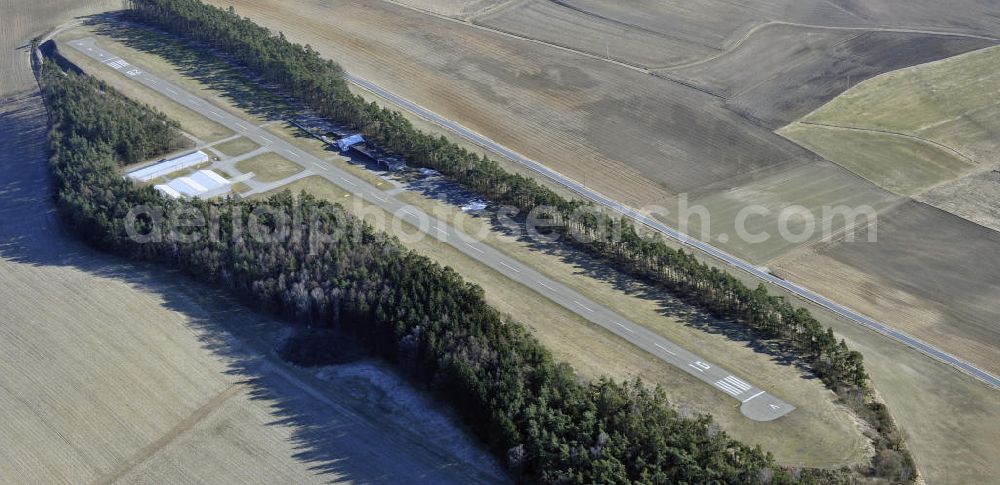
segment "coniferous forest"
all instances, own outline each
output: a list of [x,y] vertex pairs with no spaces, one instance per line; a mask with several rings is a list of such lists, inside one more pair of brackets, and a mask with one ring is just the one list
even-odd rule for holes
[[[59,206],[67,221],[91,243],[121,254],[178,265],[209,282],[220,283],[270,311],[350,331],[385,358],[401,365],[451,403],[482,439],[521,475],[542,481],[579,482],[638,480],[747,482],[765,470],[777,483],[789,477],[764,454],[709,431],[709,419],[685,420],[673,413],[661,392],[646,390],[638,383],[579,383],[571,370],[554,362],[518,323],[506,321],[484,303],[480,289],[463,282],[458,275],[408,251],[386,235],[376,233],[335,206],[305,195],[297,199],[287,194],[260,201],[175,201],[162,199],[153,189],[136,187],[121,178],[117,166],[153,156],[174,144],[176,124],[131,102],[89,77],[55,75],[49,66],[43,75],[55,125],[52,139]],[[860,352],[852,351],[806,311],[768,293],[763,284],[751,290],[738,279],[656,239],[641,236],[629,222],[587,209],[588,203],[564,198],[529,178],[507,172],[498,165],[444,139],[419,132],[401,115],[368,103],[348,90],[341,67],[305,46],[293,44],[229,10],[207,6],[197,0],[131,0],[129,18],[214,47],[333,121],[353,126],[379,147],[404,156],[410,164],[434,169],[499,204],[511,204],[526,212],[540,205],[555,207],[552,218],[577,246],[720,317],[745,324],[760,336],[778,341],[842,396],[861,396],[852,407],[877,429],[876,448],[896,465],[886,474],[873,462],[873,474],[904,480],[912,478],[913,463],[885,407],[869,400],[871,391]],[[318,255],[306,249],[311,236],[268,245],[246,239],[228,244],[242,218],[261,205],[276,206],[307,220],[320,211],[320,225],[346,235],[326,244]],[[126,236],[125,216],[135,205],[178,205],[217,223],[215,238],[195,232],[195,243],[136,244]],[[141,219],[148,233],[165,221]],[[611,227],[620,229],[614,239],[608,234]]]
[[[180,267],[199,280],[223,286],[262,309],[350,333],[383,358],[397,365],[451,406],[485,445],[492,449],[517,479],[553,483],[751,483],[765,476],[773,483],[792,482],[790,474],[775,465],[769,454],[736,441],[714,427],[710,417],[683,418],[670,406],[662,390],[650,390],[640,382],[580,381],[569,366],[557,362],[518,322],[509,321],[485,303],[481,288],[465,282],[457,273],[403,247],[392,237],[375,231],[337,206],[304,193],[295,198],[287,191],[264,200],[176,200],[163,197],[151,187],[139,187],[121,176],[121,165],[170,150],[177,126],[163,115],[132,102],[94,78],[62,72],[49,61],[42,68],[41,78],[53,125],[50,138],[58,208],[67,224],[93,245],[120,254]],[[250,224],[247,217],[261,206],[303,221],[301,237],[261,239],[238,229]],[[216,222],[199,227],[149,216],[129,220],[129,210],[143,205],[162,208],[164,213]],[[139,226],[135,232],[151,237],[143,243],[130,238],[127,224]],[[170,227],[184,227],[182,237],[165,237]],[[137,139],[145,140],[143,155],[130,148]]]
[[411,165],[435,169],[494,203],[514,206],[526,213],[539,206],[553,207],[553,227],[573,237],[566,238],[578,247],[648,281],[661,284],[717,316],[745,324],[766,338],[778,339],[805,362],[831,389],[846,387],[864,391],[868,384],[861,353],[850,350],[805,310],[795,308],[783,299],[770,295],[762,284],[753,290],[729,274],[699,261],[691,254],[671,248],[661,240],[640,236],[630,221],[587,209],[592,203],[562,197],[528,177],[507,172],[495,162],[472,153],[442,137],[435,137],[416,130],[400,113],[379,107],[348,91],[340,65],[320,57],[311,47],[294,44],[230,10],[225,10],[194,0],[129,0],[129,14],[132,19],[214,47],[332,121],[352,126],[381,148],[405,157]]

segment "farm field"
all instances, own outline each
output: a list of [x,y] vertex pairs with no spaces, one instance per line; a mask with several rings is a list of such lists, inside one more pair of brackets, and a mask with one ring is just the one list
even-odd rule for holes
[[[2,195],[0,199],[0,274],[3,311],[0,320],[0,361],[3,409],[2,434],[18,446],[0,446],[0,481],[73,483],[123,480],[150,467],[169,465],[185,471],[179,475],[155,475],[174,482],[227,481],[231,477],[266,477],[280,482],[313,483],[370,478],[370,470],[383,470],[383,477],[411,477],[415,470],[443,480],[465,483],[466,473],[494,481],[488,460],[472,459],[478,468],[464,470],[467,450],[450,449],[413,438],[400,442],[407,432],[398,426],[378,427],[385,420],[358,412],[370,406],[343,400],[307,384],[291,386],[281,374],[293,371],[266,355],[276,342],[266,329],[286,326],[254,314],[179,275],[122,261],[90,250],[62,232],[48,200],[44,110],[36,94],[2,106],[3,143],[15,149],[0,155]],[[176,442],[227,454],[205,464],[205,453],[159,455],[157,451],[176,449]],[[465,439],[458,430],[443,442]],[[428,418],[423,415],[412,417],[415,424]],[[254,338],[265,344],[255,348]]]
[[941,185],[919,195],[916,199],[997,231],[1000,231],[1000,204],[996,204],[1000,197],[1000,168],[987,168],[957,180]]
[[771,128],[778,128],[804,116],[840,94],[850,87],[879,74],[998,44],[982,39],[897,32],[861,31],[815,28],[784,24],[770,24],[759,28],[739,46],[713,59],[684,68],[659,71],[672,77],[677,77],[724,96],[730,109],[759,120]]
[[528,0],[500,9],[495,13],[475,18],[474,23],[520,36],[534,39],[634,65],[645,66],[657,66],[675,64],[694,58],[704,57],[720,52],[715,46],[673,35],[672,31],[655,31],[584,13],[567,7],[561,2],[545,0]]
[[[270,330],[280,323],[253,314],[182,277],[154,268],[136,265],[90,250],[61,229],[49,192],[45,111],[31,73],[27,50],[14,50],[34,36],[77,15],[120,6],[120,2],[7,2],[0,5],[3,21],[0,87],[0,240],[0,398],[4,419],[0,420],[0,483],[129,483],[146,480],[179,483],[243,483],[258,480],[280,483],[321,483],[422,478],[467,484],[469,477],[485,482],[502,481],[488,458],[484,459],[456,428],[423,429],[426,438],[405,437],[421,423],[441,424],[445,416],[419,401],[405,409],[388,409],[378,401],[381,382],[394,378],[377,366],[361,362],[354,366],[363,376],[331,375],[332,383],[319,384],[310,372],[298,371],[266,357],[276,342]],[[331,384],[350,391],[352,398],[316,390]],[[388,421],[374,409],[397,417]]]
[[[255,0],[231,2],[237,10],[299,42],[308,43],[325,56],[340,61],[348,71],[452,119],[607,194],[635,206],[656,203],[679,192],[693,191],[717,180],[809,162],[815,157],[808,152],[727,110],[717,98],[688,87],[608,63],[431,16],[381,1],[277,3]],[[419,31],[407,26],[420,25]]]
[[[1000,310],[996,300],[1000,287],[1000,233],[919,202],[909,202],[879,217],[877,243],[841,243],[821,244],[770,263],[778,273],[861,311],[964,358],[993,373],[1000,373],[1000,364],[995,358],[1000,348]],[[857,241],[864,241],[867,237],[860,233]]]
[[[877,151],[874,158],[862,158],[862,154],[828,150],[827,158],[865,175],[876,183],[916,193],[957,179],[976,169],[984,169],[999,165],[1000,116],[1000,47],[991,47],[940,61],[891,72],[862,83],[783,130],[782,134],[804,145],[847,146],[865,142],[876,130],[881,138],[896,135],[899,144],[909,145],[910,149]],[[918,148],[926,153],[924,164],[932,170],[918,170],[919,180],[906,180],[913,173],[912,152]],[[854,129],[831,129],[825,125],[845,127]]]
[[[830,162],[820,162],[796,167],[783,172],[758,178],[726,190],[713,191],[687,200],[687,211],[679,204],[666,205],[669,213],[659,218],[700,239],[711,242],[742,258],[762,265],[800,247],[816,243],[825,237],[837,238],[850,225],[868,223],[864,213],[860,211],[849,220],[832,209],[840,207],[852,210],[868,208],[875,214],[888,210],[901,203],[903,199],[864,181],[859,177]],[[740,213],[750,206],[757,209],[740,221]],[[783,238],[780,223],[786,221],[787,232],[795,237]],[[746,231],[747,238],[739,237],[740,228]],[[758,235],[767,235],[765,240],[754,239]],[[812,230],[806,225],[812,220]]]
[[922,140],[896,134],[830,125],[796,123],[782,129],[781,133],[812,151],[838,163],[845,168],[894,193],[905,196],[919,194],[934,186],[972,172],[978,167],[975,162],[938,145]]

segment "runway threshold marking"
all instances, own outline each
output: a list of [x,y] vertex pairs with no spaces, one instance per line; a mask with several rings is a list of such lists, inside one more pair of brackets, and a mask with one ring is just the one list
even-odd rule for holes
[[761,391],[740,402],[745,403],[761,395],[762,394],[764,394],[764,391]]

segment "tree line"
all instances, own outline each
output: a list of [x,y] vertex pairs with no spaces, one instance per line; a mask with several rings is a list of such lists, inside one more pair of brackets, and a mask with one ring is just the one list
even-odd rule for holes
[[[787,470],[776,466],[770,454],[737,441],[717,429],[709,416],[684,417],[670,405],[662,389],[649,389],[639,381],[621,382],[605,378],[583,383],[567,364],[557,363],[524,326],[505,317],[485,302],[482,288],[466,282],[456,272],[410,250],[335,205],[302,192],[297,198],[287,191],[259,201],[230,198],[210,201],[166,198],[148,186],[138,186],[121,175],[122,165],[170,151],[177,134],[177,124],[153,109],[134,102],[92,77],[62,72],[49,61],[41,68],[40,79],[53,124],[50,134],[51,162],[59,211],[66,224],[93,245],[112,252],[181,268],[197,279],[224,287],[256,306],[315,326],[348,332],[451,405],[476,436],[497,454],[519,480],[550,483],[745,483],[791,483],[796,481]],[[182,227],[185,238],[161,238],[142,243],[130,236],[128,211],[144,206],[162,207],[165,212],[216,221],[214,225]],[[249,224],[247,217],[263,205],[301,221],[301,237],[263,240],[238,229]],[[141,234],[164,234],[176,227],[167,218],[143,217],[132,220]],[[142,151],[131,148],[142,139]],[[263,215],[264,224],[277,223]]]
[[[540,206],[552,207],[553,228],[579,248],[646,281],[681,296],[719,318],[741,323],[763,338],[771,339],[793,354],[863,416],[873,419],[873,427],[896,437],[899,433],[884,407],[874,401],[861,353],[851,350],[807,310],[793,306],[782,297],[770,294],[762,283],[752,289],[731,274],[698,260],[694,254],[669,247],[662,239],[641,236],[629,220],[603,213],[590,202],[564,198],[531,178],[505,171],[497,162],[471,152],[441,136],[436,137],[417,130],[401,114],[367,101],[349,91],[340,65],[322,58],[310,47],[291,43],[280,33],[276,35],[246,18],[240,18],[232,7],[225,10],[194,0],[129,0],[128,14],[135,20],[212,47],[288,93],[327,119],[356,128],[372,143],[403,157],[412,165],[434,169],[497,204],[512,205],[526,213]],[[875,440],[879,450],[885,449],[892,461],[902,461],[902,477],[913,468],[912,460],[901,439]]]
[[[831,389],[847,388],[868,390],[862,355],[835,338],[831,329],[823,327],[807,310],[795,308],[783,298],[770,295],[763,283],[753,290],[728,273],[699,261],[694,255],[667,245],[663,240],[640,236],[630,221],[594,210],[585,217],[578,217],[582,207],[593,208],[593,203],[564,198],[531,178],[505,171],[497,162],[474,154],[441,136],[435,137],[417,130],[398,112],[379,107],[348,91],[342,68],[334,62],[322,58],[309,46],[295,44],[236,14],[234,9],[223,10],[195,0],[130,0],[129,9],[132,18],[175,34],[211,45],[276,85],[328,119],[354,127],[381,148],[405,157],[411,165],[434,169],[497,204],[512,205],[526,213],[539,206],[553,207],[556,230],[568,235],[578,247],[625,270],[682,295],[715,316],[745,324],[761,336],[779,341],[785,348],[795,352]],[[620,235],[612,238],[608,227],[621,227]]]

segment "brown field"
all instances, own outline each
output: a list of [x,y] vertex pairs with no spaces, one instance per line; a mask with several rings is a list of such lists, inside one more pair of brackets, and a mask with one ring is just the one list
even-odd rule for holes
[[717,180],[809,162],[814,157],[804,150],[727,110],[717,98],[663,79],[582,56],[430,16],[381,1],[275,3],[258,0],[240,0],[232,3],[239,11],[297,41],[310,43],[319,52],[342,63],[349,72],[367,79],[485,135],[605,193],[636,206],[660,201],[671,194],[694,190]]
[[274,483],[397,482],[416,479],[457,483],[502,481],[494,465],[453,425],[429,429],[425,423],[448,423],[433,403],[398,410],[372,405],[383,392],[379,383],[393,376],[371,364],[357,364],[371,376],[317,380],[313,373],[290,368],[270,357],[281,322],[267,320],[184,277],[155,268],[130,264],[82,246],[60,227],[49,193],[44,110],[30,71],[27,51],[13,49],[58,23],[116,2],[8,2],[1,3],[0,136],[0,284],[0,437],[0,482],[9,483],[245,483],[257,481]]
[[885,72],[937,60],[992,45],[996,42],[979,39],[894,32],[865,32],[801,27],[776,23],[757,30],[743,44],[710,61],[686,68],[669,70],[665,72],[724,95],[731,109],[762,121],[771,128],[778,128],[809,113],[854,85]]
[[[881,212],[900,204],[904,200],[866,181],[829,161],[791,168],[784,172],[755,179],[734,187],[691,198],[688,202],[689,207],[704,207],[709,217],[707,225],[694,209],[690,209],[690,217],[684,218],[678,205],[668,205],[669,214],[661,219],[700,239],[710,241],[729,252],[756,264],[764,264],[802,246],[815,243],[828,235],[832,238],[842,233],[848,225],[865,224],[864,218],[849,221],[824,207],[870,208],[875,212]],[[788,239],[781,236],[779,222],[784,214],[807,213],[814,223],[813,230],[804,240]],[[767,210],[768,214],[748,216],[741,227],[750,235],[768,234],[767,240],[760,242],[739,237],[737,222],[741,211],[752,206]],[[787,219],[787,230],[794,235],[806,234],[806,218],[798,216]],[[680,222],[684,220],[688,221],[686,228]]]
[[475,23],[486,27],[604,57],[640,66],[660,66],[680,63],[687,60],[706,57],[720,51],[713,46],[674,36],[670,31],[665,32],[655,31],[580,12],[553,1],[545,0],[527,0],[513,5],[494,14],[478,17]]
[[496,8],[503,6],[517,0],[399,0],[397,3],[416,9],[425,11],[440,15],[458,18],[467,18],[475,15],[479,15]]
[[815,247],[771,263],[772,268],[794,280],[954,354],[961,356],[993,373],[1000,373],[1000,362],[995,358],[1000,349],[1000,309],[997,303],[1000,287],[1000,234],[922,203],[910,202],[881,215],[877,228],[878,243],[867,243],[865,234],[859,234],[856,243],[834,243]]
[[[431,408],[408,417],[410,425],[389,423],[366,402],[326,390],[327,385],[270,357],[277,331],[287,325],[261,317],[182,276],[156,268],[135,265],[89,250],[61,231],[47,191],[48,168],[45,157],[44,112],[38,95],[28,95],[0,108],[0,142],[13,149],[0,156],[0,299],[0,380],[3,415],[0,433],[7,438],[0,448],[0,481],[43,483],[131,482],[142,479],[183,483],[243,483],[247,480],[300,483],[410,479],[414,474],[462,484],[471,476],[488,482],[497,478],[490,461],[471,449],[443,444],[468,440],[456,427],[441,443],[423,440],[414,427],[439,413]],[[342,382],[335,387],[353,386],[358,394],[370,393],[374,384]]]
[[32,38],[45,34],[48,30],[76,17],[103,11],[120,6],[120,2],[116,0],[56,0],[32,3],[30,8],[25,8],[28,3],[24,0],[2,0],[0,4],[0,18],[3,22],[0,26],[0,103],[8,96],[32,87],[35,81],[31,71],[29,54],[30,42]]
[[[1000,47],[991,47],[946,59],[884,74],[860,84],[781,131],[783,135],[891,190],[908,194],[918,194],[938,186],[942,189],[925,200],[941,203],[941,207],[975,218],[982,211],[976,205],[988,205],[988,193],[969,197],[967,206],[953,196],[956,187],[965,185],[957,180],[973,171],[978,173],[1000,164],[1000,117],[1000,102],[995,94],[1000,91]],[[864,152],[842,148],[870,145]],[[969,177],[974,183],[977,175]]]
[[1000,198],[1000,165],[967,176],[934,188],[915,197],[920,201],[947,211],[976,223],[1000,232],[1000,206],[997,202]]

